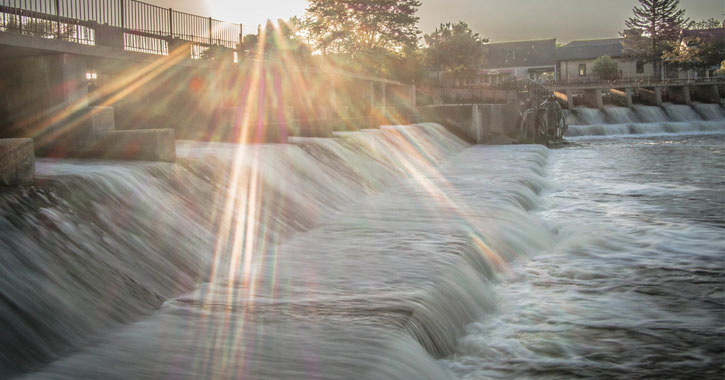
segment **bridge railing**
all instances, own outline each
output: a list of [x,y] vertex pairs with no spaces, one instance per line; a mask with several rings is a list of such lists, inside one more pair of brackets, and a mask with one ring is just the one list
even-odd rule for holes
[[622,86],[626,87],[633,86],[663,86],[672,85],[695,84],[719,84],[725,82],[725,77],[693,78],[668,78],[664,79],[649,76],[645,77],[621,78],[614,80],[597,80],[553,81],[541,82],[541,84],[550,87],[565,87],[569,88],[602,86],[600,87],[611,87]]
[[241,41],[242,29],[241,25],[165,8],[135,0],[0,0],[0,31],[13,31],[48,38],[55,38],[73,42],[93,45],[97,43],[97,29],[101,27],[114,29],[123,36],[122,41],[124,49],[160,54],[168,54],[168,43],[175,39],[191,42],[203,49],[216,45],[237,50]]

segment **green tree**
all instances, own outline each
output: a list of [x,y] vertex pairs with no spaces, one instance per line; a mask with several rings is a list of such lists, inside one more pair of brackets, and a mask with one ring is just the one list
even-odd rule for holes
[[382,53],[400,53],[403,49],[417,46],[419,36],[417,11],[421,4],[420,0],[308,0],[304,23],[307,33],[315,48],[325,53],[347,54],[354,59],[360,55],[378,56]]
[[609,56],[601,56],[596,59],[593,63],[592,73],[602,79],[608,80],[612,80],[617,79],[619,75],[618,71],[618,67],[617,63],[612,60]]
[[723,23],[719,20],[714,18],[698,21],[692,21],[688,27],[688,29],[696,30],[717,29],[723,27]]
[[472,30],[465,22],[460,21],[454,24],[450,23],[440,24],[433,33],[424,35],[424,39],[427,45],[427,52],[426,56],[429,67],[439,72],[443,71],[455,78],[460,79],[474,75],[480,67],[486,52],[485,44],[488,40]]
[[685,16],[685,10],[679,8],[679,0],[638,0],[640,5],[633,8],[634,15],[625,21],[627,29],[622,33],[624,54],[653,63],[656,75],[661,72],[662,64],[665,54],[672,49],[679,39],[681,30],[690,23]]

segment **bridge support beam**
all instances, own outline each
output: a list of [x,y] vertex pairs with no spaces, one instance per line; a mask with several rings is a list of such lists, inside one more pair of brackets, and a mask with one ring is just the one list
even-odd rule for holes
[[626,88],[621,90],[613,88],[609,90],[613,100],[614,101],[625,106],[631,108],[633,105],[632,94],[633,92],[631,88]]
[[663,106],[662,95],[662,87],[655,87],[653,88],[640,88],[638,92],[640,96],[640,98],[648,104],[657,106],[661,107]]
[[592,89],[590,90],[584,90],[584,96],[585,102],[591,106],[600,109],[604,108],[602,97],[602,89]]
[[668,92],[673,100],[681,104],[691,105],[691,99],[690,86],[686,85],[685,86],[669,87]]

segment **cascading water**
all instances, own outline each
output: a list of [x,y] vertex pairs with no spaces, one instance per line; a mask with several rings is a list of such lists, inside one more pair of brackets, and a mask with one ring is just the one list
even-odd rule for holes
[[[489,284],[512,259],[533,254],[551,244],[551,235],[543,225],[525,211],[535,206],[536,193],[544,187],[540,172],[547,152],[542,148],[523,148],[515,152],[491,152],[471,168],[465,153],[437,170],[439,162],[468,146],[438,125],[422,125],[340,134],[337,139],[299,138],[289,145],[238,146],[230,144],[179,142],[179,164],[38,161],[38,186],[7,191],[2,196],[0,249],[5,252],[0,270],[3,320],[0,375],[24,374],[30,378],[153,378],[162,377],[343,378],[445,378],[451,374],[432,357],[451,353],[463,328],[494,307]],[[518,155],[521,167],[508,170],[509,181],[490,187],[485,176],[455,184],[459,170],[488,172],[487,160],[512,160]],[[521,230],[530,238],[519,239]]]
[[469,146],[439,126],[427,124],[339,134],[333,139],[297,138],[288,145],[243,145],[179,142],[177,164],[39,160],[36,186],[4,190],[0,195],[0,322],[0,377],[71,379],[242,378],[265,379],[364,379],[693,377],[722,378],[724,331],[722,237],[722,136],[677,136],[659,140],[613,139],[552,152],[541,146]]
[[692,107],[684,105],[665,104],[664,108],[654,106],[636,105],[632,108],[608,106],[601,110],[578,107],[571,111],[572,116],[566,137],[573,138],[595,136],[655,135],[685,133],[719,133],[725,129],[725,110],[717,104],[710,104],[694,103]]

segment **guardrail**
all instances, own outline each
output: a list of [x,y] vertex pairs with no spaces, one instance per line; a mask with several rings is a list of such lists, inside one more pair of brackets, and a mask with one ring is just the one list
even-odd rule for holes
[[241,24],[229,23],[214,19],[161,7],[136,0],[0,0],[0,31],[12,31],[48,38],[54,38],[83,44],[96,45],[99,28],[111,28],[123,35],[123,49],[160,54],[168,54],[168,43],[176,38],[197,45],[202,49],[217,45],[232,49],[238,49],[242,38],[243,28]]
[[560,87],[574,88],[581,87],[583,88],[600,86],[604,87],[608,86],[612,87],[621,86],[661,86],[674,85],[697,84],[719,84],[725,82],[725,77],[694,78],[690,79],[681,78],[662,79],[654,77],[642,77],[640,78],[622,78],[614,80],[600,80],[578,81],[553,81],[541,82],[542,85],[555,88]]

